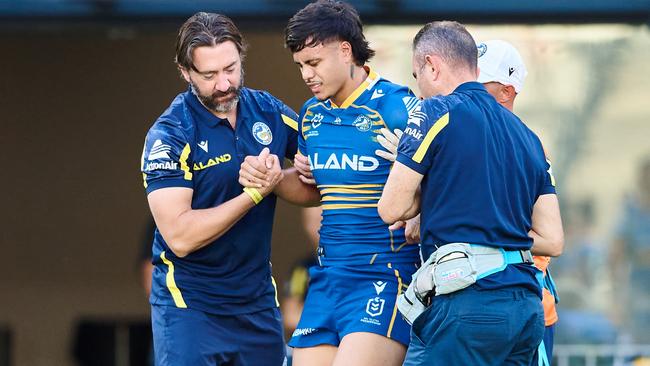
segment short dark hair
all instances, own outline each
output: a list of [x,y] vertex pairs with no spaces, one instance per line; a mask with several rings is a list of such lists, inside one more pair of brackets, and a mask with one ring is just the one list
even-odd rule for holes
[[363,34],[363,26],[358,13],[352,6],[342,1],[330,0],[320,0],[306,6],[295,14],[289,21],[285,31],[285,46],[290,49],[293,54],[307,47],[313,47],[333,40],[346,41],[352,45],[352,52],[356,65],[361,66],[371,59],[376,52],[369,47],[368,42]]
[[200,12],[190,17],[181,27],[177,36],[176,47],[175,63],[180,66],[188,70],[191,69],[197,71],[193,63],[193,57],[192,53],[195,48],[205,46],[214,46],[227,41],[232,41],[235,45],[243,60],[247,46],[241,33],[230,18],[220,14]]
[[462,24],[454,21],[437,21],[426,24],[415,36],[413,42],[413,52],[415,57],[419,58],[429,54],[435,54],[439,56],[447,63],[451,65],[461,66],[465,66],[471,70],[476,70],[478,54],[475,41],[471,35]]

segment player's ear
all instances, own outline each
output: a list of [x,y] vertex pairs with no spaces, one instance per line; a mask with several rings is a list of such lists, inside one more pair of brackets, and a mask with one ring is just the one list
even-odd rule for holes
[[513,100],[516,96],[516,92],[513,86],[511,85],[507,85],[502,88],[502,92],[507,100]]
[[342,41],[339,45],[339,49],[344,58],[346,62],[354,62],[354,59],[352,51],[352,47],[350,43],[346,41]]
[[433,77],[433,80],[437,80],[440,72],[441,66],[441,61],[440,57],[433,55],[425,55],[425,63],[424,67],[429,68]]
[[184,78],[186,82],[191,83],[190,78],[188,70],[187,70],[183,67],[179,65],[178,67],[179,71],[180,72],[182,77]]

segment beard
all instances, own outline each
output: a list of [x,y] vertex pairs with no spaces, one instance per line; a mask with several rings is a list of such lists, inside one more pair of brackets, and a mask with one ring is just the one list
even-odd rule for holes
[[[191,91],[209,111],[220,113],[225,113],[230,111],[237,106],[237,104],[240,98],[241,89],[243,88],[243,79],[244,75],[242,71],[239,85],[236,87],[232,86],[225,91],[224,92],[218,91],[213,92],[212,94],[206,95],[201,94],[199,90],[194,83],[195,82],[190,81]],[[228,97],[225,100],[224,97]]]

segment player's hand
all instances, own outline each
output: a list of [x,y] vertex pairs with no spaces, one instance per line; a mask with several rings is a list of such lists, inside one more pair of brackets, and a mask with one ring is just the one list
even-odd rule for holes
[[393,231],[397,230],[406,226],[406,222],[401,220],[399,220],[388,227],[389,230]]
[[247,156],[241,164],[239,174],[239,182],[242,186],[252,188],[261,188],[268,185],[268,171],[272,165],[273,159],[268,148],[264,148],[261,152],[259,156]]
[[294,166],[300,175],[299,174],[299,179],[304,183],[310,185],[316,185],[316,183],[312,173],[308,158],[305,156],[300,154],[296,154],[294,158]]
[[279,182],[283,179],[284,175],[278,156],[273,154],[267,155],[269,156],[264,156],[262,161],[264,161],[265,165],[268,169],[266,175],[266,185],[258,190],[262,196],[266,196],[272,192]]
[[406,240],[408,244],[416,244],[420,243],[420,213],[418,215],[406,221],[405,230],[405,234]]
[[420,214],[411,219],[404,221],[401,220],[396,222],[389,226],[389,230],[393,231],[397,230],[401,228],[405,228],[405,234],[406,240],[408,244],[416,244],[420,243]]
[[400,129],[394,129],[394,133],[386,128],[380,129],[381,135],[377,135],[377,140],[380,144],[385,150],[375,150],[375,154],[383,158],[392,162],[396,161],[398,143],[403,133]]

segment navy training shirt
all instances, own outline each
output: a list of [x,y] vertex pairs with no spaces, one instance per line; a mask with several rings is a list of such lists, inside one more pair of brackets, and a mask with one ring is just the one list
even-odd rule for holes
[[[185,187],[193,189],[192,209],[212,208],[241,194],[243,188],[238,182],[240,165],[246,156],[259,154],[265,146],[281,158],[292,158],[297,150],[297,114],[267,92],[242,88],[238,105],[236,127],[234,131],[227,119],[220,119],[205,108],[191,91],[179,94],[168,108],[156,121],[147,134],[142,159],[142,172],[147,193],[165,187]],[[271,275],[270,253],[271,235],[276,198],[272,193],[253,208],[220,238],[183,258],[176,257],[157,229],[153,244],[153,279],[150,303],[195,309],[215,314],[226,315],[250,313],[277,306],[275,284]]]
[[[450,95],[426,99],[410,114],[409,123],[399,144],[397,161],[424,175],[421,185],[421,221],[423,258],[428,258],[437,247],[454,242],[478,244],[512,250],[530,249],[533,241],[528,235],[531,225],[533,206],[540,195],[556,193],[550,163],[546,158],[540,140],[519,118],[498,103],[479,82],[469,82],[461,85]],[[493,289],[514,285],[522,285],[530,288],[542,296],[535,277],[536,269],[531,265],[510,265],[503,271],[489,276],[476,283],[479,287]]]

